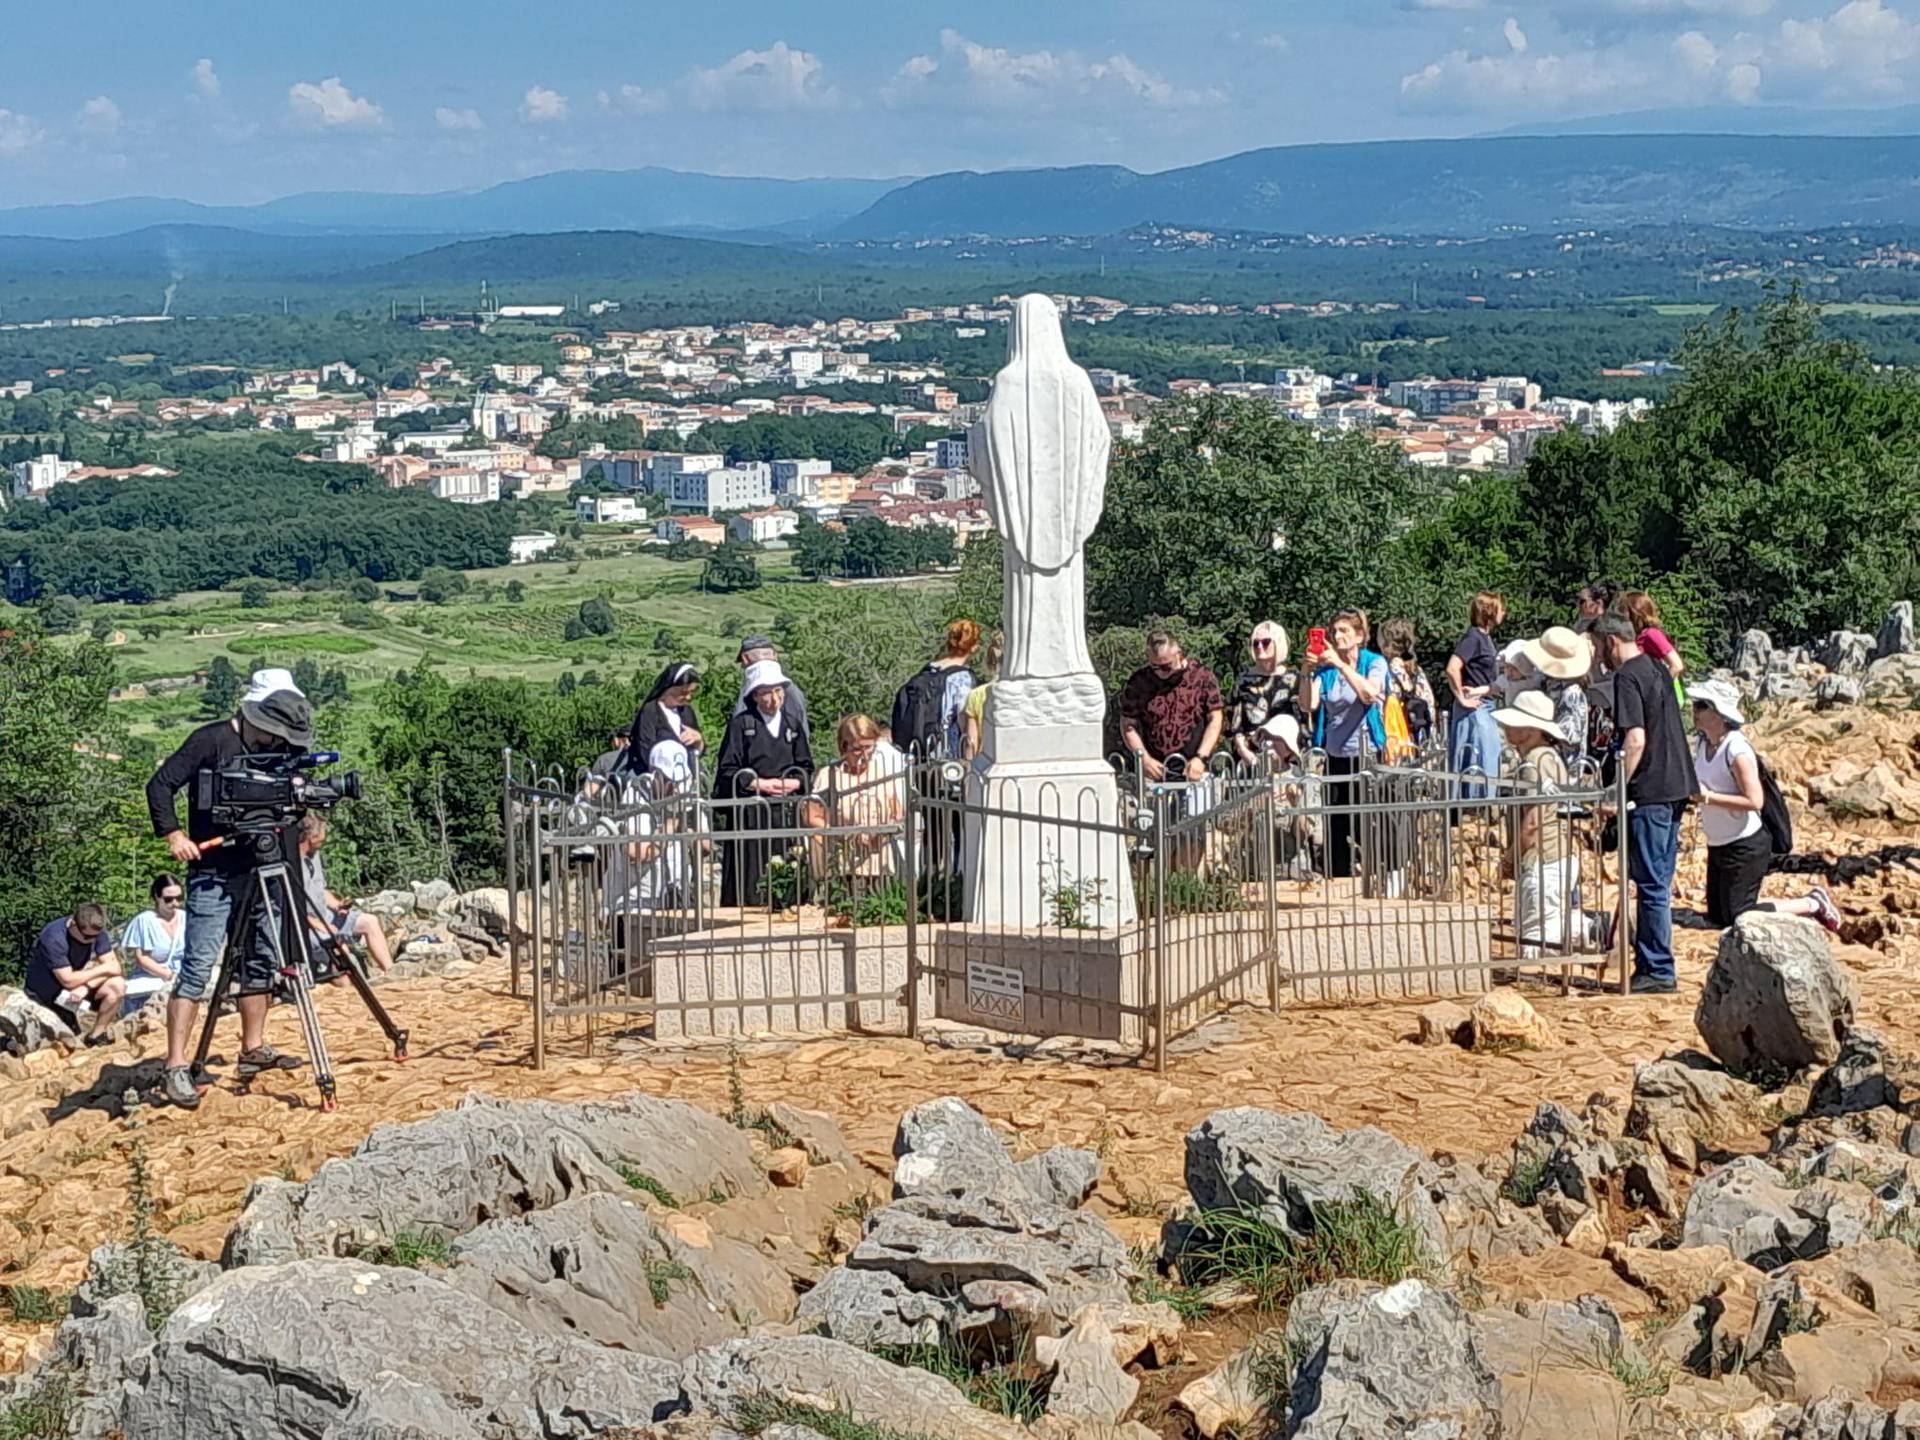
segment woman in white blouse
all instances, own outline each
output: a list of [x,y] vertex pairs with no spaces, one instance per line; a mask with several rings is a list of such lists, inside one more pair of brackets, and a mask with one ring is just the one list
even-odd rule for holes
[[185,930],[184,887],[177,877],[161,873],[150,885],[150,908],[140,912],[125,926],[120,945],[128,963],[125,1009],[132,1010],[144,1003],[147,997],[172,989]]

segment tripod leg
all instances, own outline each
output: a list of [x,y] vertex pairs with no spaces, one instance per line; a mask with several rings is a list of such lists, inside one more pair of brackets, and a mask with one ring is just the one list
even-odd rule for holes
[[320,1094],[322,1111],[333,1111],[337,1106],[335,1082],[312,992],[311,983],[303,968],[297,967],[288,974],[293,1003],[300,1018]]
[[217,1023],[226,1004],[238,957],[252,941],[252,933],[257,920],[257,875],[250,874],[247,878],[240,904],[233,909],[229,919],[226,940],[213,983],[205,999],[206,1011],[199,1040],[190,1070],[196,1084],[204,1091],[211,1083],[205,1069]]
[[397,1027],[388,1012],[378,999],[358,959],[347,945],[336,938],[330,943],[342,972],[392,1044],[394,1059],[404,1063],[408,1058],[408,1031]]
[[286,865],[278,865],[263,874],[263,884],[269,887],[268,907],[275,923],[265,927],[275,971],[286,984],[300,1019],[320,1095],[323,1112],[337,1108],[335,1081],[313,997],[308,969],[308,929],[305,917],[308,897],[294,886]]

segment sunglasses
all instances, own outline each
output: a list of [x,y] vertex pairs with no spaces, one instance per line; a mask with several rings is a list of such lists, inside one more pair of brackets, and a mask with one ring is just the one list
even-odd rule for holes
[[1152,663],[1149,667],[1154,674],[1164,676],[1176,673],[1178,668],[1177,663]]
[[1256,639],[1252,641],[1252,648],[1256,650],[1265,650],[1273,648],[1273,642],[1269,639]]
[[183,895],[177,891],[172,893],[163,893],[157,897],[161,901],[171,903],[178,903],[183,899]]

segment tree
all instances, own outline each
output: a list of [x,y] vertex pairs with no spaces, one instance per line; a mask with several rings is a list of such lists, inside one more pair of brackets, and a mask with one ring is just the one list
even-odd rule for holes
[[359,604],[372,604],[381,597],[380,587],[372,580],[365,576],[356,576],[347,587],[350,598]]
[[42,611],[42,622],[47,635],[63,635],[72,633],[78,629],[84,614],[84,606],[71,595],[57,595]]
[[208,719],[231,715],[248,689],[246,682],[225,655],[214,656],[208,668],[201,699],[201,711]]
[[419,593],[421,599],[434,604],[443,604],[453,597],[466,593],[469,587],[468,579],[463,573],[440,566],[431,566],[422,571]]
[[604,597],[593,597],[579,604],[578,617],[587,633],[604,636],[613,634],[617,628],[617,619],[609,603]]
[[570,643],[584,640],[590,637],[591,633],[583,619],[577,613],[566,618],[563,628],[563,639]]
[[523,582],[517,579],[507,581],[503,591],[504,597],[509,603],[519,604],[525,600],[526,588]]
[[321,704],[319,693],[321,674],[317,664],[311,657],[304,657],[295,661],[291,671],[295,687],[308,697],[309,701],[315,705]]
[[104,615],[99,615],[92,619],[89,626],[89,634],[92,639],[99,642],[105,642],[110,638],[114,630],[113,620],[109,617]]
[[809,577],[818,578],[842,573],[845,568],[847,552],[847,536],[844,527],[823,525],[809,514],[803,514],[793,539],[796,568]]
[[736,542],[729,541],[715,547],[703,570],[702,587],[707,589],[729,592],[759,588],[762,582],[754,556]]
[[262,581],[252,581],[243,586],[240,593],[240,601],[243,608],[252,609],[268,608],[271,603],[271,589]]

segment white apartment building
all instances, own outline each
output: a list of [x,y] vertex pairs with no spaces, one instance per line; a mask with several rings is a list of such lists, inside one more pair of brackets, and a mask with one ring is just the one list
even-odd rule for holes
[[71,482],[75,471],[82,468],[78,462],[63,459],[55,454],[44,454],[38,457],[15,463],[12,467],[13,484],[12,493],[16,499],[44,499],[55,486]]
[[672,495],[675,480],[680,476],[703,473],[723,467],[725,463],[724,455],[710,454],[665,454],[649,456],[644,462],[645,488],[654,494]]
[[825,357],[820,350],[808,348],[788,349],[785,357],[787,369],[794,379],[799,380],[816,377],[822,373]]
[[530,563],[538,557],[553,549],[558,542],[558,536],[552,532],[538,531],[510,537],[510,552],[509,563],[516,564]]
[[502,384],[517,386],[531,385],[543,372],[543,367],[535,362],[522,364],[495,364],[491,366],[491,371],[495,379]]
[[497,502],[500,497],[500,475],[494,470],[481,471],[465,468],[440,470],[428,478],[428,488],[434,497],[454,503],[476,504]]
[[832,472],[830,463],[823,459],[775,459],[771,464],[773,491],[778,495],[809,495],[817,492],[819,479]]
[[785,539],[798,530],[798,516],[791,510],[775,508],[745,512],[731,516],[728,522],[728,531],[730,539],[764,544]]
[[670,477],[669,502],[673,509],[701,511],[708,514],[766,506],[773,497],[771,467],[766,462],[754,462],[745,465],[676,473]]
[[576,515],[582,522],[606,524],[613,523],[641,523],[647,519],[647,509],[630,496],[600,496],[596,497],[582,497],[575,502]]
[[484,392],[476,396],[470,412],[470,426],[489,440],[519,437],[533,438],[544,434],[549,427],[551,417],[544,408],[519,401],[509,396]]

